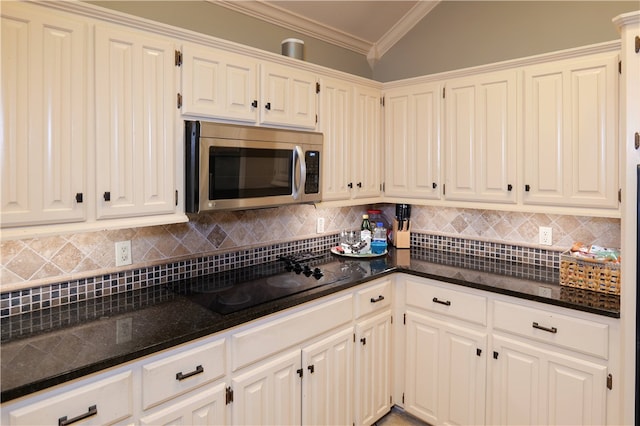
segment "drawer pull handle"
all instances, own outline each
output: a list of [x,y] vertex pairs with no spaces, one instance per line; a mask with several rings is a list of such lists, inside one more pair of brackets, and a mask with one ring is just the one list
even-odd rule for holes
[[384,300],[384,296],[380,295],[379,294],[378,298],[371,298],[370,301],[372,303],[376,303],[381,301]]
[[555,327],[547,328],[549,327],[540,326],[537,322],[533,322],[532,325],[532,327],[538,329],[552,333],[557,333],[557,328]]
[[435,303],[443,304],[443,305],[447,306],[451,306],[451,302],[449,300],[443,301],[440,300],[436,297],[435,297],[431,300]]
[[93,405],[89,407],[87,412],[76,417],[69,419],[66,415],[58,419],[58,426],[66,426],[71,424],[85,419],[92,416],[97,415],[98,411],[97,410],[97,405]]
[[202,365],[198,365],[195,370],[189,373],[185,374],[181,372],[177,373],[176,376],[176,380],[181,381],[188,378],[193,376],[204,372]]

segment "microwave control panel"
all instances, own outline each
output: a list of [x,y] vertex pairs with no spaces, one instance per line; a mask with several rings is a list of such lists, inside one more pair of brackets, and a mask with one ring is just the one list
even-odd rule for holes
[[320,151],[305,151],[306,175],[305,187],[304,194],[313,194],[319,192],[320,180]]

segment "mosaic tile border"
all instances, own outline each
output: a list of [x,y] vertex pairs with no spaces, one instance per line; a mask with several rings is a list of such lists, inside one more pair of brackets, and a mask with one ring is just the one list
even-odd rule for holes
[[[70,281],[0,294],[0,319],[21,315],[102,298],[111,298],[117,295],[166,284],[173,281],[274,261],[278,256],[303,251],[326,251],[338,244],[339,234],[323,236],[271,245],[216,255],[201,257],[106,275]],[[417,233],[411,233],[411,246],[446,253],[467,255],[477,259],[487,259],[558,269],[560,264],[560,252],[556,251],[454,237]],[[114,309],[112,304],[105,304],[105,309]],[[486,262],[486,268],[493,268],[492,262]],[[128,303],[126,299],[114,298],[124,303]]]

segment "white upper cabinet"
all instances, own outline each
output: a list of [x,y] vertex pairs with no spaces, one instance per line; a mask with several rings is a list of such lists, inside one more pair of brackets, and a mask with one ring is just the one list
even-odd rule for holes
[[175,149],[176,137],[174,129],[176,115],[175,48],[170,40],[160,37],[114,25],[101,24],[96,26],[95,35],[96,77],[96,123],[97,217],[102,218],[171,213],[175,211]]
[[382,163],[381,159],[382,153],[380,90],[356,85],[354,89],[354,122],[352,144],[352,162],[351,166],[353,187],[352,198],[362,198],[377,197],[381,194],[382,170]]
[[260,88],[261,94],[258,106],[260,124],[289,126],[310,129],[316,129],[317,100],[316,96],[316,76],[312,73],[273,63],[263,62],[261,66],[261,83]]
[[348,185],[351,183],[350,169],[351,159],[351,137],[353,125],[352,113],[353,101],[353,92],[350,84],[336,79],[321,78],[320,82],[321,88],[319,99],[320,104],[319,119],[319,131],[323,133],[323,168],[322,172],[323,192],[323,201],[350,199],[350,189]]
[[525,189],[524,202],[528,204],[557,205],[588,207],[617,208],[618,177],[617,168],[618,155],[616,135],[617,118],[616,113],[618,80],[616,66],[619,56],[614,52],[585,58],[560,61],[526,68],[524,72],[524,179]]
[[343,200],[379,197],[381,193],[382,173],[382,151],[380,93],[378,89],[355,84],[337,79],[322,77],[320,81],[320,96],[319,129],[324,135],[323,158],[323,201]]
[[516,164],[517,144],[517,75],[515,70],[509,70],[456,79],[448,81],[445,88],[446,122],[445,131],[446,161],[445,165],[446,177],[445,197],[447,200],[515,203]]
[[253,123],[257,122],[258,116],[258,91],[257,87],[258,69],[258,61],[252,58],[193,44],[184,44],[182,51],[182,114],[206,117],[213,117]]
[[425,199],[440,199],[440,139],[441,101],[442,85],[429,83],[389,90],[385,94],[385,196],[394,197],[405,197]]
[[2,2],[2,63],[1,74],[2,88],[1,195],[2,227],[23,225],[83,221],[86,215],[86,151],[85,147],[87,114],[87,24],[81,19],[59,12],[44,11],[35,6],[11,2]]

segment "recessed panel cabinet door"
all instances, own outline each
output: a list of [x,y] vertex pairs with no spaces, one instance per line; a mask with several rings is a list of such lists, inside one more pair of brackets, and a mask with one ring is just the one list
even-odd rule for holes
[[618,177],[617,168],[618,161],[616,108],[617,90],[617,54],[609,53],[578,60],[569,60],[525,68],[524,76],[524,116],[525,154],[524,169],[525,189],[524,202],[530,204],[617,208]]
[[86,94],[87,57],[86,53],[87,25],[80,20],[58,12],[49,11],[45,13],[36,7],[15,2],[7,2],[2,4],[2,111],[3,133],[1,145],[2,178],[1,199],[1,226],[26,225],[80,221],[85,219],[86,177],[85,154],[87,111]]
[[441,100],[442,86],[438,84],[421,84],[407,88],[393,89],[385,92],[385,136],[386,140],[385,171],[385,195],[392,197],[406,197],[426,199],[438,199],[440,195],[440,140]]
[[517,143],[517,80],[515,71],[505,71],[452,80],[447,83],[445,92],[446,120],[445,136],[446,146],[446,179],[445,198],[451,200],[515,203],[516,163]]
[[350,327],[345,330],[316,343],[302,349],[303,386],[302,391],[302,425],[347,425],[353,423],[353,329]]
[[492,410],[488,423],[498,425],[525,424],[592,425],[601,425],[606,423],[606,404],[607,394],[606,384],[607,366],[549,350],[541,349],[529,343],[500,336],[493,336],[494,366],[492,399]]
[[203,48],[186,43],[183,47],[182,82],[182,90],[183,98],[182,113],[204,117],[225,118],[253,123],[257,122],[258,113],[257,70],[258,66],[256,61],[246,57],[210,48]]
[[372,425],[391,410],[391,392],[391,311],[386,311],[381,314],[367,320],[360,322],[356,325],[355,367],[356,373],[355,393],[357,402],[356,406],[355,425]]
[[382,169],[382,163],[381,159],[382,153],[380,94],[379,90],[356,86],[354,96],[354,120],[352,144],[351,169],[353,185],[353,198],[378,197],[381,191]]
[[320,131],[324,134],[323,145],[323,178],[323,200],[342,200],[350,198],[351,170],[351,150],[352,118],[351,113],[353,104],[352,89],[350,85],[337,80],[323,78],[321,81],[319,125]]
[[316,96],[316,77],[311,73],[272,63],[262,63],[261,68],[261,101],[258,106],[260,110],[260,124],[267,124],[280,125],[312,129],[316,128],[317,101]]
[[102,218],[171,213],[175,210],[175,135],[174,128],[176,101],[174,56],[176,50],[171,42],[162,38],[155,38],[115,26],[100,25],[95,28],[96,80],[97,194],[97,217]]
[[232,405],[232,417],[234,425],[299,425],[301,418],[301,379],[298,373],[301,358],[299,348],[279,356],[232,379],[232,388],[234,392],[234,399]]

